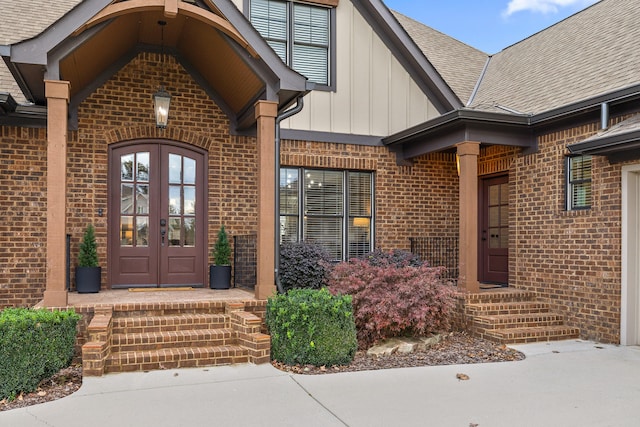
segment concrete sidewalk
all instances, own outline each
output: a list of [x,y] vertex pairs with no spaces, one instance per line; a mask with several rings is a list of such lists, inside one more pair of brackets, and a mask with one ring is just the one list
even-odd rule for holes
[[[525,361],[486,364],[427,367],[308,376],[283,373],[268,365],[242,365],[202,369],[185,369],[126,374],[114,374],[99,378],[86,378],[79,392],[61,400],[0,413],[0,427],[47,426],[54,427],[95,426],[139,427],[154,426],[338,426],[364,427],[383,426],[491,427],[558,426],[640,426],[640,347],[620,347],[581,341],[564,341],[513,346],[528,355]],[[466,381],[457,380],[456,373],[464,373],[471,378]]]

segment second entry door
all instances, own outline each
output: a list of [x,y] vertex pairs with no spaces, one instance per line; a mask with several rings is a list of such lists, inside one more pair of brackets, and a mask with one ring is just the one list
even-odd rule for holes
[[204,286],[206,269],[205,192],[204,154],[182,147],[159,143],[147,142],[113,149],[110,158],[111,171],[110,182],[110,224],[110,279],[112,287]]
[[480,251],[480,281],[488,283],[507,284],[509,267],[508,257],[509,245],[509,194],[508,175],[497,177],[482,180],[481,240]]

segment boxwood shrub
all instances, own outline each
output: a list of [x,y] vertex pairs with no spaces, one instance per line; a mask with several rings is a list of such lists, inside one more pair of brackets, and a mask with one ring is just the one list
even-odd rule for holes
[[61,369],[69,365],[73,356],[77,322],[81,317],[72,310],[64,311],[51,311],[43,309],[8,308],[0,312],[0,399],[12,399],[22,392],[33,392],[42,380],[48,378]]
[[347,364],[353,360],[357,347],[356,332],[350,296],[332,296],[327,289],[316,290],[310,289],[293,289],[287,293],[272,297],[267,304],[266,322],[271,335],[271,353],[272,359],[288,364],[309,364],[317,366],[327,366]]

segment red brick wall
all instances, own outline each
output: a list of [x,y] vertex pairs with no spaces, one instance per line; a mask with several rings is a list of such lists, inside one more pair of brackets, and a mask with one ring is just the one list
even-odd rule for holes
[[540,298],[565,315],[569,325],[579,327],[583,339],[619,343],[621,271],[621,165],[612,165],[603,157],[594,157],[592,176],[593,204],[590,210],[565,211],[565,185],[564,164],[567,145],[578,142],[598,132],[597,122],[580,127],[546,134],[539,137],[539,153],[518,157],[510,172],[511,217],[510,264],[510,282],[514,287],[537,292]]
[[375,171],[375,247],[385,249],[410,249],[409,238],[417,236],[458,236],[458,182],[454,155],[442,153],[427,155],[417,159],[413,166],[397,166],[395,154],[391,153],[386,147],[378,147],[329,143],[315,143],[299,141],[282,141],[281,160],[283,166],[341,169]]
[[44,129],[26,129],[11,127],[0,127],[0,217],[2,221],[0,225],[0,308],[11,306],[31,306],[41,299],[45,285],[46,245],[46,133]]

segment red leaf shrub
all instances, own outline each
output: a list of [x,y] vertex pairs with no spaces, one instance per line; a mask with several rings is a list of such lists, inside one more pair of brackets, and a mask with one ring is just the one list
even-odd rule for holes
[[351,294],[357,331],[358,344],[361,349],[367,348],[379,340],[406,334],[419,335],[449,329],[450,314],[454,307],[453,288],[444,284],[440,276],[444,268],[424,265],[416,267],[407,265],[402,266],[385,263],[381,265],[373,265],[364,259],[353,259],[335,266],[330,275],[329,288],[333,294]]

